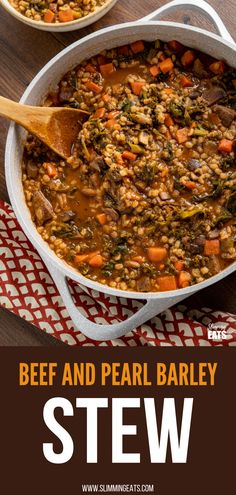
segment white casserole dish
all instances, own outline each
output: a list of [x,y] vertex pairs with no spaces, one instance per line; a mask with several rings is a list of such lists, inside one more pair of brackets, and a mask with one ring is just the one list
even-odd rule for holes
[[[11,202],[18,220],[27,236],[36,248],[47,266],[75,326],[91,339],[102,340],[112,339],[122,336],[139,325],[192,294],[224,278],[236,269],[236,262],[218,274],[199,284],[186,288],[168,292],[142,293],[123,291],[111,288],[86,278],[73,268],[58,258],[38,233],[34,224],[31,219],[30,213],[25,202],[21,178],[21,162],[25,132],[15,124],[11,124],[7,138],[5,164],[7,185]],[[65,49],[55,57],[41,70],[28,87],[21,99],[21,103],[35,105],[39,104],[52,86],[52,80],[55,87],[64,74],[84,59],[92,56],[109,47],[114,47],[140,39],[152,41],[158,38],[165,41],[175,39],[190,47],[199,49],[213,56],[217,59],[224,59],[231,67],[236,67],[235,54],[235,44],[218,15],[206,2],[195,0],[174,0],[140,21],[109,27],[92,34],[76,42]],[[139,310],[125,321],[111,325],[97,324],[86,318],[74,304],[66,281],[67,277],[75,281],[82,286],[110,295],[147,301]],[[208,32],[199,28],[173,22],[153,21],[162,12],[184,5],[200,6],[211,18],[223,37]]]

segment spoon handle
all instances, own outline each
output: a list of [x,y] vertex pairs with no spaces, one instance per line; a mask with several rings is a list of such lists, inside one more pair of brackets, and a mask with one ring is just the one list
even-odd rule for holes
[[25,107],[22,105],[1,96],[0,97],[0,116],[5,117],[9,119],[14,121],[19,124],[25,125],[26,118],[26,114]]
[[50,117],[50,113],[52,113],[52,109],[47,109],[47,112],[45,112],[45,108],[41,107],[37,107],[25,105],[15,102],[1,96],[0,97],[0,116],[5,117],[16,122],[16,123],[21,125],[27,129],[27,130],[31,130],[32,126],[34,127],[36,123],[41,124],[46,124]]

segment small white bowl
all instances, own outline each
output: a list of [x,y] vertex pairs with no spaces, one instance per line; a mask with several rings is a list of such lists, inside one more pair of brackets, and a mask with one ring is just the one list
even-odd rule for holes
[[115,4],[118,0],[106,0],[104,4],[96,9],[95,11],[82,18],[73,21],[62,23],[46,23],[42,21],[35,21],[26,17],[22,14],[17,11],[11,4],[9,0],[1,0],[2,6],[12,15],[20,21],[34,28],[45,31],[58,32],[74,31],[75,30],[81,29],[95,22],[105,15]]

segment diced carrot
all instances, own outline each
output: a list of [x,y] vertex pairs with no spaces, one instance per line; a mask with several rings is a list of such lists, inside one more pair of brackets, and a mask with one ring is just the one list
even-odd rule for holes
[[181,271],[178,277],[178,284],[180,288],[184,288],[190,285],[191,278],[191,274],[190,273],[185,271]]
[[91,64],[87,64],[85,67],[85,71],[90,73],[94,73],[97,72],[96,68],[95,66]]
[[196,188],[196,183],[192,181],[183,181],[183,184],[187,189],[192,190]]
[[55,14],[49,9],[45,12],[44,17],[44,22],[48,23],[52,23],[55,17]]
[[107,121],[105,125],[107,128],[111,128],[114,127],[114,126],[116,123],[115,119],[111,119],[107,120]]
[[192,80],[187,77],[188,76],[183,75],[180,80],[180,83],[183,88],[188,87],[194,86],[193,85],[193,84]]
[[138,41],[136,41],[130,44],[132,52],[136,54],[141,52],[144,51],[145,47],[144,42],[140,40]]
[[167,94],[172,94],[173,93],[173,89],[171,88],[164,88],[162,91],[163,93],[169,95]]
[[154,262],[158,262],[162,261],[166,258],[167,254],[167,250],[166,248],[158,247],[151,247],[147,249],[147,255],[150,261]]
[[74,261],[77,265],[78,264],[82,263],[88,260],[89,256],[88,254],[84,254],[80,255],[76,255],[74,259]]
[[112,64],[114,63],[107,63],[109,64],[100,65],[100,71],[103,77],[106,77],[112,73],[116,70],[114,65]]
[[107,215],[104,213],[100,213],[102,214],[98,214],[97,213],[96,218],[101,225],[105,225],[107,222]]
[[209,117],[208,118],[211,123],[218,126],[219,125],[221,124],[221,120],[218,115],[213,112],[209,115]]
[[179,144],[181,144],[187,141],[188,139],[188,132],[189,132],[188,128],[180,128],[182,129],[178,129],[176,133],[176,138]]
[[179,271],[183,270],[184,266],[184,262],[179,260],[177,260],[174,264],[175,267],[177,271]]
[[168,46],[171,51],[178,52],[182,51],[184,48],[184,46],[179,42],[175,40],[171,40],[173,41],[168,42]]
[[122,154],[122,158],[125,159],[129,160],[130,161],[135,161],[137,157],[137,155],[136,154],[129,151],[124,151]]
[[139,96],[145,83],[143,82],[135,81],[130,83],[131,85],[132,90],[135,95]]
[[65,9],[67,10],[60,10],[58,14],[59,20],[62,22],[69,22],[74,20],[74,17],[73,10],[69,8]]
[[45,161],[44,166],[46,169],[47,173],[49,177],[56,177],[58,174],[57,168],[55,163],[47,162],[46,163]]
[[115,119],[120,113],[120,111],[112,111],[108,113],[108,119]]
[[233,149],[233,141],[228,139],[222,139],[219,144],[218,147],[218,151],[225,153],[231,153]]
[[93,116],[95,119],[100,118],[102,118],[104,115],[106,111],[104,107],[100,107],[102,108],[97,108],[96,111]]
[[108,128],[113,128],[117,129],[117,130],[121,128],[120,126],[115,119],[111,119],[107,120],[107,121],[105,125]]
[[171,139],[172,136],[171,135],[169,130],[167,129],[165,133],[166,139],[169,139],[167,140]]
[[158,65],[154,65],[152,66],[151,66],[149,70],[152,76],[155,77],[160,73],[160,69],[159,69]]
[[103,259],[101,255],[99,254],[96,255],[91,258],[90,258],[88,262],[91,267],[96,268],[100,268],[103,264]]
[[185,67],[187,67],[191,65],[195,59],[196,58],[196,54],[191,50],[187,50],[183,55],[181,58],[182,65]]
[[173,68],[174,66],[173,62],[171,58],[166,58],[166,59],[161,62],[160,62],[159,66],[162,73],[166,73],[170,72]]
[[123,45],[125,46],[118,47],[118,53],[121,55],[128,55],[129,53],[129,47],[127,45]]
[[124,164],[124,161],[123,161],[121,153],[120,153],[118,154],[117,155],[116,160],[117,164],[122,165]]
[[99,93],[103,90],[103,87],[97,84],[92,81],[87,81],[85,84],[86,88],[98,94]]
[[217,75],[220,74],[224,73],[225,69],[225,64],[221,59],[220,61],[212,62],[214,63],[210,64],[209,68],[211,71],[212,72]]
[[102,97],[102,99],[105,103],[109,101],[111,99],[110,95],[106,94],[105,93]]
[[172,126],[174,125],[174,121],[173,120],[169,114],[168,113],[165,117],[164,124],[168,127]]
[[75,256],[74,260],[76,264],[82,263],[87,261],[99,254],[99,251],[95,251],[95,252],[84,254],[80,254]]
[[212,240],[206,240],[204,246],[204,254],[205,256],[218,255],[220,254],[220,240],[218,239],[214,239]]
[[157,277],[157,281],[159,288],[160,291],[164,291],[175,290],[177,289],[177,285],[175,276],[171,275],[167,275],[165,276]]
[[167,176],[168,174],[169,176],[169,170],[166,166],[160,173],[161,177],[163,178]]

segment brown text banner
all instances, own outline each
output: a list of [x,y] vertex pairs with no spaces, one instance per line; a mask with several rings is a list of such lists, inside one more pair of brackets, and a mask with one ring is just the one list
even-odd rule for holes
[[194,349],[166,348],[88,348],[78,349],[54,348],[53,352],[48,348],[0,348],[0,375],[1,397],[0,420],[1,456],[1,486],[5,493],[53,493],[57,494],[74,493],[154,493],[160,495],[169,495],[174,492],[183,495],[231,493],[234,485],[235,442],[235,349],[211,348]]

